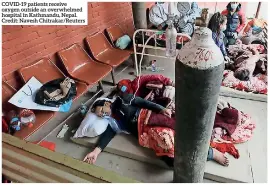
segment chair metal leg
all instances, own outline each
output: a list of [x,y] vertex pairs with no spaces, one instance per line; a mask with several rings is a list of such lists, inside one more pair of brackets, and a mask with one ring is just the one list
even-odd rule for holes
[[113,83],[114,87],[116,84],[115,77],[114,70],[113,68],[111,72]]
[[101,89],[104,94],[104,89],[101,81],[99,81],[98,84],[100,91]]

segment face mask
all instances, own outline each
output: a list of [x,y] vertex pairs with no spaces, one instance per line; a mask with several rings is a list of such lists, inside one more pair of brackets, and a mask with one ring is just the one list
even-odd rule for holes
[[126,86],[122,86],[121,89],[122,92],[126,92],[127,88]]
[[107,118],[105,117],[110,116],[110,114],[105,112],[102,114],[103,119],[104,118]]
[[226,30],[226,26],[222,26],[224,27],[221,27],[221,30],[222,32]]
[[231,4],[231,7],[234,11],[238,6],[238,4]]

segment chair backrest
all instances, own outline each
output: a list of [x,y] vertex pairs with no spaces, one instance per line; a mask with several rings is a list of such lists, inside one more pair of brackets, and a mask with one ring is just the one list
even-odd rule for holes
[[88,62],[93,62],[93,60],[82,47],[78,44],[74,44],[58,52],[58,54],[61,60],[69,74],[71,75],[75,73],[81,69],[84,66],[88,64],[90,63]]
[[124,31],[121,29],[120,25],[117,24],[111,27],[106,29],[106,31],[110,39],[111,43],[113,43],[113,45],[114,45],[118,38],[119,38],[125,35]]
[[16,93],[16,90],[11,87],[11,86],[6,83],[7,82],[2,81],[2,108],[3,112],[7,112],[13,109],[13,111],[16,107],[13,105],[9,103],[8,102],[11,97]]
[[112,48],[112,46],[107,39],[103,33],[97,33],[91,36],[86,37],[86,41],[88,46],[91,51],[92,55],[95,57],[107,50],[107,49]]
[[25,82],[26,82],[32,78],[33,76],[42,83],[44,84],[45,83],[58,78],[62,78],[65,77],[64,73],[48,58],[43,58],[41,59],[35,63],[26,67],[19,69],[19,73]]

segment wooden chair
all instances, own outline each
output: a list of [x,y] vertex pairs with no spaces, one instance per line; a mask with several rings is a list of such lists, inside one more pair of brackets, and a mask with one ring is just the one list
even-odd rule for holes
[[124,62],[130,57],[131,53],[130,51],[117,49],[112,46],[107,39],[103,33],[97,33],[93,35],[86,37],[86,42],[94,59],[99,62],[106,64],[112,67],[112,76],[114,85],[116,84],[115,82],[114,69],[118,66]]
[[[54,112],[35,110],[34,111],[36,118],[36,120],[32,127],[30,128],[22,126],[20,131],[18,131],[13,135],[21,139],[25,139],[31,135],[35,132],[51,119],[54,115]],[[3,112],[6,113],[7,113],[12,110],[16,110],[19,109],[19,108],[9,103],[8,100],[18,91],[15,89],[7,83],[3,81],[2,82],[2,102]]]
[[102,88],[101,80],[109,74],[112,70],[110,66],[94,61],[87,53],[79,44],[74,44],[58,52],[58,56],[59,56],[68,73],[71,77],[87,84],[89,86],[87,87],[92,87],[95,83],[99,83],[100,87]]
[[[52,80],[65,77],[65,74],[48,58],[43,58],[41,59],[35,63],[26,67],[19,69],[19,73],[22,78],[24,82],[26,82],[32,78],[33,76],[43,84]],[[86,84],[81,82],[75,81],[76,83],[77,90],[77,94],[74,100],[75,100],[85,93],[86,92],[88,88]]]

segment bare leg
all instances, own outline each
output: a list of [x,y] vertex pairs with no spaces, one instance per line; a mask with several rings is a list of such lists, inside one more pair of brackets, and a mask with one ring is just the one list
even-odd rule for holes
[[224,166],[228,166],[229,164],[229,159],[225,156],[226,155],[213,148],[213,160],[220,164]]

